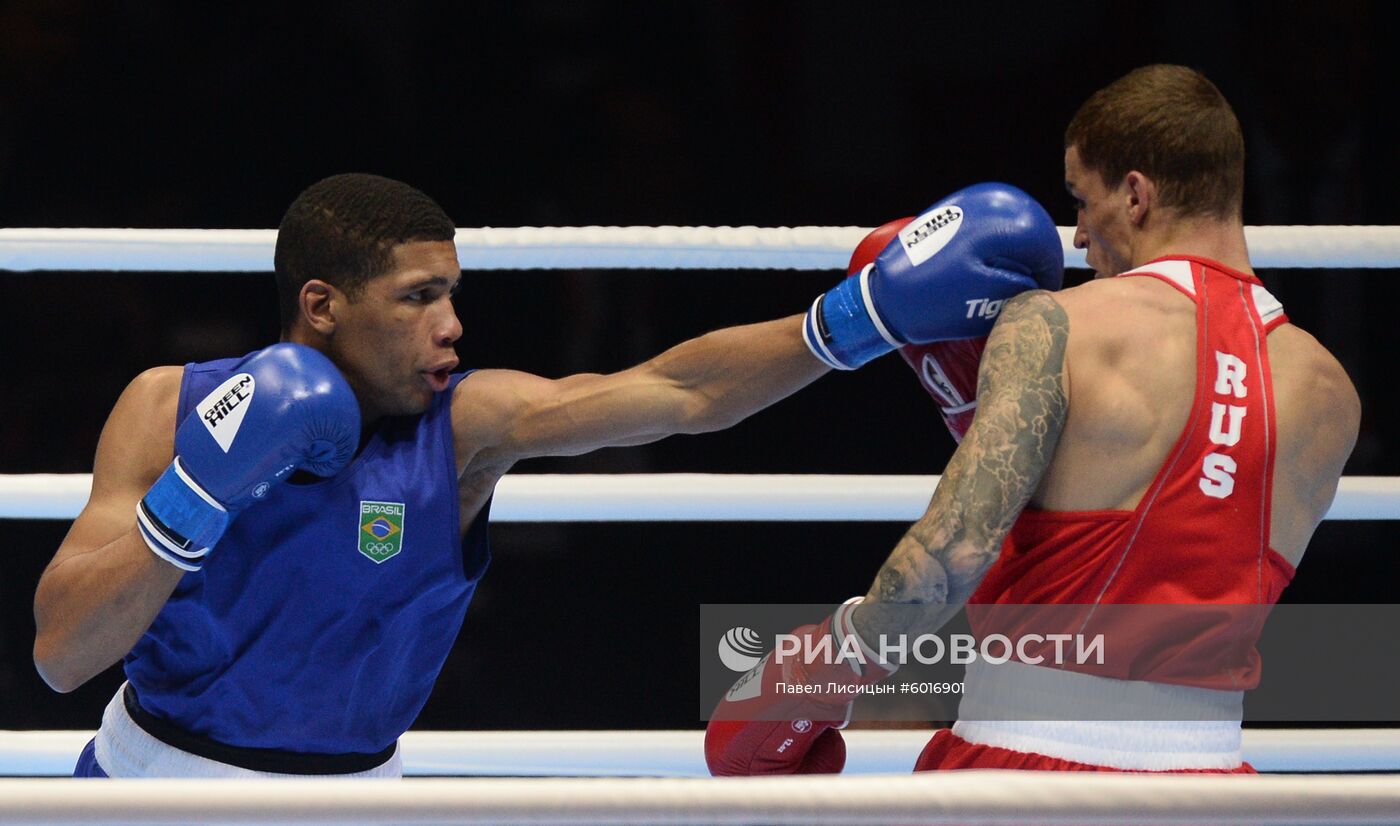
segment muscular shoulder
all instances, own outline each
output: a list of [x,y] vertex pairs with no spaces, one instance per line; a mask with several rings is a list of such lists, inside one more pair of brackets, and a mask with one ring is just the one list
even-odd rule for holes
[[162,366],[149,369],[136,376],[128,385],[120,396],[109,420],[109,426],[114,419],[126,428],[150,436],[160,433],[166,433],[173,444],[174,422],[183,375],[183,368],[178,366]]
[[177,403],[184,372],[184,367],[169,365],[150,368],[137,375],[128,385],[123,394],[122,399],[134,404],[158,406],[169,405],[172,411]]
[[1271,360],[1276,368],[1282,368],[1291,373],[1307,374],[1307,383],[1319,397],[1342,395],[1355,396],[1355,391],[1351,381],[1344,368],[1331,352],[1306,331],[1290,323],[1284,323],[1270,333],[1268,343]]
[[1151,324],[1170,319],[1194,321],[1194,304],[1170,285],[1158,279],[1135,277],[1099,279],[1055,293],[1056,300],[1064,307],[1071,319],[1080,318],[1093,323],[1083,326],[1099,335],[1130,335],[1143,332],[1145,323]]
[[1065,357],[1069,323],[1064,309],[1053,293],[1037,290],[1021,294],[1007,302],[988,340],[979,374],[978,396],[980,409],[985,412],[1000,392],[1017,398],[1026,394],[1047,394],[1062,402]]
[[527,424],[530,418],[538,415],[560,400],[569,389],[597,378],[595,374],[581,374],[559,379],[549,379],[520,371],[497,369],[477,370],[465,378],[455,388],[452,403],[452,417],[459,471],[474,466],[510,465],[516,458],[511,448],[518,430]]
[[451,407],[452,424],[459,467],[499,441],[501,434],[522,403],[513,370],[476,370],[461,380],[454,389]]
[[1355,445],[1361,417],[1361,404],[1353,384],[1336,358],[1309,334],[1292,324],[1282,324],[1268,335],[1268,349],[1278,427],[1277,454],[1273,481],[1274,505],[1270,539],[1272,547],[1296,566],[1312,534],[1331,506],[1345,465]]
[[1326,434],[1336,443],[1335,447],[1349,455],[1360,423],[1361,406],[1358,394],[1346,371],[1336,357],[1307,332],[1291,324],[1283,324],[1269,334],[1268,345],[1275,396],[1281,420],[1287,415],[1305,423],[1303,430],[1310,434],[1302,443],[1314,442],[1317,436]]
[[1033,290],[1016,295],[1007,301],[989,338],[988,347],[998,342],[1016,341],[1025,336],[1026,331],[1041,331],[1049,329],[1062,336],[1067,322],[1065,308],[1059,300],[1061,294],[1042,290]]
[[1069,362],[1105,375],[1109,372],[1133,373],[1149,367],[1158,359],[1190,359],[1194,352],[1195,307],[1193,302],[1170,285],[1155,278],[1116,278],[1096,280],[1055,294],[1068,319],[1070,332]]
[[1174,438],[1184,424],[1195,379],[1196,340],[1194,303],[1167,283],[1151,278],[1100,279],[1056,294],[1068,320],[1068,341],[1065,360],[1067,380],[1072,407],[1069,444],[1088,450],[1141,450],[1158,442],[1159,437]]
[[178,366],[163,366],[146,370],[131,381],[116,402],[101,435],[94,463],[94,492],[108,484],[141,486],[152,483],[172,458],[178,399],[184,369]]

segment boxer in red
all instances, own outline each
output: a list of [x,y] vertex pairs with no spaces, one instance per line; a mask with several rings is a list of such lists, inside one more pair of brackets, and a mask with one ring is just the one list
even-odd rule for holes
[[[1089,98],[1072,120],[1065,137],[1065,183],[1078,208],[1074,245],[1085,250],[1096,280],[1055,294],[1035,290],[1008,300],[984,348],[976,386],[976,412],[925,514],[896,546],[860,605],[841,610],[832,625],[865,644],[883,635],[933,631],[963,606],[1022,605],[1272,605],[1288,582],[1332,500],[1359,428],[1360,401],[1342,366],[1314,338],[1291,323],[1251,269],[1241,220],[1244,144],[1235,115],[1219,91],[1198,72],[1178,66],[1150,66],[1132,72]],[[960,722],[932,737],[915,770],[974,768],[1113,771],[1253,772],[1240,756],[1240,722],[1205,713],[1238,703],[1259,677],[1255,627],[1229,642],[1241,655],[1210,669],[1177,667],[1119,678],[1018,662],[969,667]],[[1170,708],[1153,721],[1027,721],[1022,704],[1048,694],[1078,692],[1129,704],[1169,697]],[[919,349],[904,353],[950,419],[971,402],[971,385],[946,353]],[[795,754],[771,771],[839,770],[839,733],[831,726],[806,754]],[[881,605],[928,606],[919,628]],[[889,671],[869,668],[861,681],[880,679]],[[1200,645],[1221,644],[1207,632]]]

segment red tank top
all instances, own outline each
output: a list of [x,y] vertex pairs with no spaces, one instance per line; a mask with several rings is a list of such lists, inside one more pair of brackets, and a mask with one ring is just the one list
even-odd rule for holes
[[[1287,320],[1282,307],[1255,277],[1205,259],[1172,255],[1123,274],[1119,277],[1155,277],[1172,285],[1196,304],[1197,362],[1195,395],[1185,428],[1136,508],[1131,511],[1023,511],[1004,544],[1001,555],[970,600],[969,605],[1273,605],[1294,574],[1294,567],[1269,547],[1271,484],[1276,440],[1274,403],[1266,341],[1267,332]],[[1258,680],[1259,611],[1221,611],[1187,636],[1179,628],[1137,629],[1146,656],[1105,676],[1235,689],[1254,687]],[[1186,622],[1200,624],[1204,615],[1198,611]]]

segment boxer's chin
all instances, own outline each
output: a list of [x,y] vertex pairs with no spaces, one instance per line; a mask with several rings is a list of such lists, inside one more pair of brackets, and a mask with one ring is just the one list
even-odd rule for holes
[[416,416],[425,413],[430,406],[435,395],[434,390],[420,384],[406,388],[396,395],[385,414],[391,416]]

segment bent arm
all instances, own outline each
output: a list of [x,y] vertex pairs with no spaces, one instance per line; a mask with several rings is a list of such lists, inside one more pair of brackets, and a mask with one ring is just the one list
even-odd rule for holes
[[1068,404],[1064,374],[1068,321],[1065,312],[1048,292],[1038,291],[1023,294],[1009,301],[987,343],[979,373],[978,410],[969,431],[949,463],[923,517],[911,527],[887,559],[854,616],[857,630],[866,639],[915,630],[932,633],[966,603],[1000,553],[1002,543],[1038,486],[1052,458],[1067,416]]
[[453,410],[460,468],[507,465],[524,458],[549,455],[576,455],[604,447],[642,444],[680,433],[697,433],[723,429],[804,387],[829,370],[809,352],[801,336],[802,316],[724,329],[684,342],[633,368],[609,375],[577,375],[554,381],[512,371],[488,370],[472,374],[457,387]]
[[34,602],[36,629],[34,660],[41,677],[55,690],[67,693],[125,656],[148,627],[182,577],[184,572],[154,556],[137,532],[136,504],[171,461],[181,369],[173,367],[147,370],[127,387],[110,415],[102,433],[95,458],[91,496],[40,579]]

